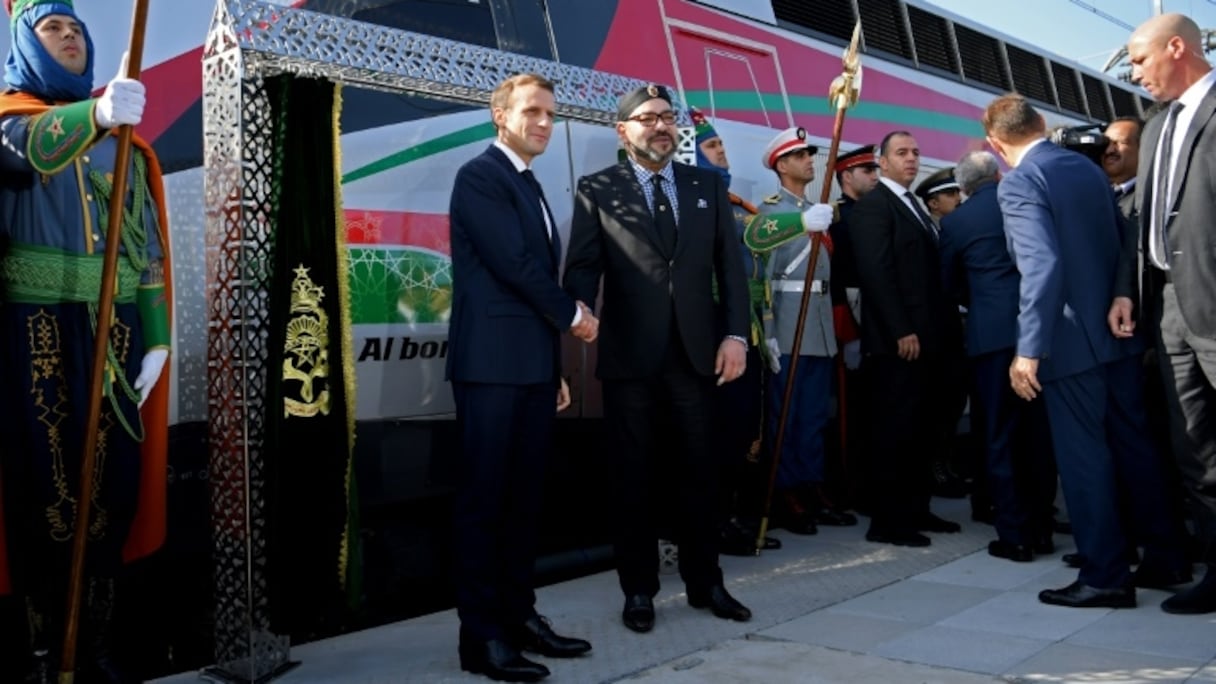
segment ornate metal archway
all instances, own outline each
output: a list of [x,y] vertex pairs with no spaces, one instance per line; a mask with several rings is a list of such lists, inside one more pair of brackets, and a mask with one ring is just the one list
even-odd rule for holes
[[[270,215],[273,117],[264,86],[265,78],[287,73],[380,90],[421,95],[467,104],[484,105],[498,82],[517,72],[538,72],[555,81],[559,117],[604,125],[614,122],[617,97],[645,82],[620,76],[256,0],[219,0],[206,42],[203,60],[207,354],[207,399],[215,576],[215,663],[205,676],[228,681],[254,682],[269,679],[289,666],[290,640],[270,629],[266,569],[267,533],[264,489],[266,485],[264,429],[269,323],[268,299],[273,229]],[[692,130],[684,127],[680,137],[681,158],[692,161]]]

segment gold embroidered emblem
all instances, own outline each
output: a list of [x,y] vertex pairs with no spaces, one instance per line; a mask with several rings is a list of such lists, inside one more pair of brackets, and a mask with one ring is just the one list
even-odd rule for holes
[[330,399],[328,371],[328,317],[320,305],[324,295],[323,288],[314,284],[308,274],[310,270],[301,264],[296,270],[292,286],[290,313],[294,316],[288,321],[282,374],[285,417],[311,417],[318,414],[329,415]]
[[66,133],[63,127],[63,116],[53,116],[51,124],[47,127],[47,132],[51,135],[54,142],[57,143]]
[[762,201],[766,204],[776,204],[780,202],[780,194],[774,194],[769,196],[764,197]]
[[774,219],[766,219],[762,227],[767,234],[771,234],[775,232],[779,229],[778,221]]

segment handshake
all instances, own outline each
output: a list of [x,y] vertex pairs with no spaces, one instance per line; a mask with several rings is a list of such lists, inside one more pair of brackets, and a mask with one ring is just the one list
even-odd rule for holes
[[594,341],[598,334],[598,328],[599,322],[590,309],[585,303],[580,300],[576,303],[580,314],[577,318],[577,323],[570,327],[570,333],[585,342],[590,343]]

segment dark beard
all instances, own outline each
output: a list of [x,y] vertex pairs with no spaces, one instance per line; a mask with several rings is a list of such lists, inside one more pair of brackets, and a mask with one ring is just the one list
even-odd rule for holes
[[676,149],[673,138],[673,143],[671,149],[666,153],[660,153],[653,149],[647,149],[636,146],[630,142],[626,141],[626,148],[632,156],[657,164],[664,164],[675,155]]

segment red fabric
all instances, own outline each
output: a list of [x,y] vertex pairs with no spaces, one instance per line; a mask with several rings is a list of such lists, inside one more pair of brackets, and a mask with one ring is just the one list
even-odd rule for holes
[[[124,560],[129,562],[152,553],[164,543],[166,531],[168,392],[171,364],[167,363],[165,369],[141,411],[145,432],[145,439],[141,447],[142,463],[136,515],[123,550]],[[165,290],[171,321],[173,304],[169,234],[161,167],[150,145],[138,136],[132,136],[133,144],[143,152],[148,162],[148,185],[158,209],[161,244],[164,256]],[[41,113],[50,106],[29,93],[0,94],[0,116]],[[11,592],[11,579],[9,575],[3,506],[0,498],[0,596]]]
[[838,343],[842,344],[854,341],[860,339],[860,331],[853,318],[850,307],[846,304],[835,304],[833,308],[834,327]]

